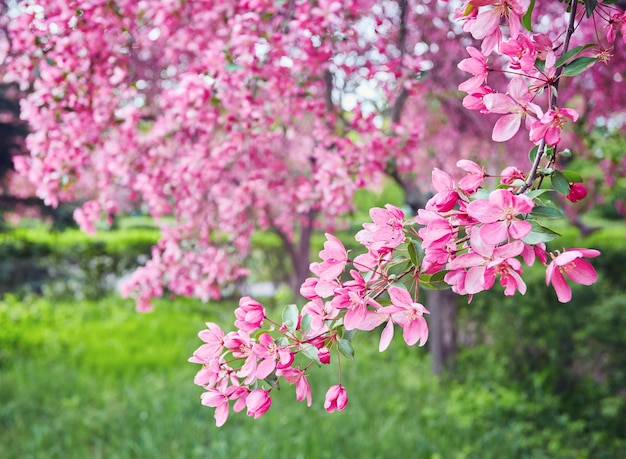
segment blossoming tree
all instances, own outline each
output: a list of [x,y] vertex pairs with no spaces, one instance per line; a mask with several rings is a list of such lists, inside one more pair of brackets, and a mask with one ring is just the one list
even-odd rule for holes
[[[306,376],[311,365],[329,363],[333,351],[352,356],[350,340],[355,330],[372,330],[384,324],[380,350],[389,345],[395,326],[401,326],[406,343],[423,345],[428,338],[427,307],[418,301],[419,288],[450,288],[456,294],[470,296],[500,283],[507,295],[526,292],[521,261],[548,263],[547,278],[563,301],[571,295],[565,277],[587,285],[595,280],[594,270],[583,258],[599,255],[591,248],[548,254],[544,244],[556,236],[541,221],[559,213],[548,198],[551,189],[575,202],[585,196],[582,176],[561,166],[572,138],[563,127],[584,120],[590,124],[611,109],[602,101],[618,101],[625,96],[606,92],[606,83],[621,77],[620,63],[608,65],[612,43],[623,38],[624,13],[608,1],[536,2],[529,0],[472,0],[453,5],[437,1],[299,1],[249,0],[213,2],[88,1],[51,0],[42,4],[24,1],[10,27],[11,52],[5,77],[33,87],[21,108],[33,131],[28,140],[31,157],[16,160],[16,168],[38,186],[38,194],[52,204],[72,199],[86,181],[94,188],[92,198],[75,215],[87,231],[102,214],[115,214],[125,200],[140,198],[162,226],[162,236],[147,265],[134,274],[126,290],[144,310],[165,291],[207,299],[218,297],[222,285],[246,273],[242,261],[255,228],[273,229],[285,243],[307,304],[287,307],[282,321],[271,322],[258,302],[244,297],[236,314],[238,331],[226,334],[214,323],[200,334],[205,343],[191,360],[204,365],[195,381],[206,388],[203,403],[215,407],[217,424],[225,422],[230,402],[257,418],[271,406],[270,392],[281,379],[296,385],[297,399],[312,401]],[[376,181],[386,173],[403,185],[417,216],[408,219],[398,208],[372,209],[372,220],[356,237],[367,252],[353,257],[331,234],[308,279],[309,236],[314,228],[332,229],[336,217],[349,209],[354,190]],[[325,405],[329,411],[344,409],[348,399],[340,381],[329,391]],[[490,141],[506,143],[503,157]],[[467,95],[460,106],[456,88]],[[427,200],[424,190],[436,193]]]

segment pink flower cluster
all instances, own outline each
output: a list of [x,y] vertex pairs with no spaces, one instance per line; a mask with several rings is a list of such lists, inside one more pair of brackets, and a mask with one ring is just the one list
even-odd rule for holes
[[[471,33],[473,37],[482,41],[480,50],[471,46],[467,48],[470,57],[461,61],[458,68],[473,75],[459,86],[459,90],[468,93],[463,102],[466,108],[488,114],[501,114],[494,126],[491,138],[497,142],[508,141],[519,131],[523,121],[531,142],[538,144],[557,145],[561,140],[561,131],[567,121],[576,122],[579,115],[575,109],[556,107],[556,93],[559,79],[565,76],[576,76],[600,59],[587,50],[590,46],[579,46],[566,55],[568,43],[563,43],[563,35],[554,40],[545,34],[533,34],[520,29],[521,17],[527,13],[531,4],[529,0],[512,0],[504,2],[499,0],[477,1],[471,0],[456,14],[464,20],[464,30]],[[607,42],[613,43],[617,30],[624,30],[624,13],[613,13],[608,25]],[[511,76],[506,82],[506,92],[499,92],[487,84],[488,74],[505,73]],[[547,92],[546,109],[542,109],[538,103],[542,95]],[[501,22],[508,24],[508,40],[504,34]],[[491,55],[497,56],[488,64]],[[556,50],[562,50],[561,55],[557,54]]]
[[[204,342],[189,360],[203,365],[194,382],[203,387],[202,404],[215,408],[216,424],[220,426],[227,420],[231,400],[235,411],[246,409],[248,415],[258,418],[271,407],[270,391],[279,386],[280,379],[296,386],[296,400],[312,403],[311,388],[307,377],[310,366],[330,364],[332,351],[352,359],[351,337],[356,330],[369,331],[381,326],[379,351],[387,350],[392,340],[396,326],[401,328],[404,341],[409,345],[424,345],[428,339],[427,308],[418,301],[419,287],[432,288],[450,287],[456,294],[470,295],[493,288],[498,279],[507,296],[526,292],[521,260],[531,266],[537,258],[544,264],[551,258],[546,271],[546,282],[554,287],[560,302],[571,300],[571,290],[564,277],[587,286],[596,281],[595,269],[583,258],[599,256],[599,251],[590,249],[575,249],[552,253],[547,252],[544,242],[555,236],[543,231],[533,214],[543,190],[525,194],[517,194],[525,177],[518,169],[508,168],[502,172],[497,190],[489,192],[482,187],[487,174],[477,163],[462,159],[457,165],[467,173],[457,183],[445,172],[435,169],[433,173],[433,185],[437,192],[415,218],[407,219],[401,209],[391,205],[370,209],[372,223],[365,223],[355,237],[367,251],[352,258],[340,240],[329,233],[320,254],[321,261],[310,264],[312,275],[302,284],[301,293],[308,301],[300,310],[294,305],[286,306],[281,323],[270,321],[262,304],[249,297],[242,298],[235,312],[237,330],[225,334],[218,325],[211,323],[198,335]],[[345,409],[348,398],[339,373],[339,383],[328,389],[324,405],[328,412]]]
[[[477,164],[467,161],[460,161],[458,165],[469,173],[456,185],[450,175],[436,169],[433,173],[433,185],[438,191],[418,213],[415,221],[422,226],[417,232],[424,253],[420,272],[426,274],[445,272],[444,279],[456,294],[471,296],[478,292],[491,289],[498,278],[506,296],[513,296],[517,290],[524,295],[527,287],[521,276],[523,271],[520,259],[530,266],[538,259],[545,265],[548,259],[545,243],[555,237],[540,226],[532,212],[537,204],[527,195],[519,194],[519,187],[523,185],[526,178],[518,169],[508,168],[501,173],[499,188],[489,193],[480,187],[485,175]],[[595,272],[589,263],[569,264],[569,258],[564,256],[566,252],[556,258],[548,267],[547,282],[552,281],[560,301],[569,301],[571,294],[555,267],[567,264],[571,279],[588,286],[595,281]],[[575,258],[597,256],[599,251],[579,251]],[[543,193],[539,191],[531,195],[537,199]]]

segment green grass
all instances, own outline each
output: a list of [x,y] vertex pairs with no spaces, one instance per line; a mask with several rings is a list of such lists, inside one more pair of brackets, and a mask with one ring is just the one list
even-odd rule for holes
[[[286,385],[275,394],[272,409],[258,421],[233,412],[223,428],[214,427],[213,410],[199,404],[201,389],[193,384],[193,376],[199,367],[185,361],[200,343],[196,335],[206,321],[215,321],[230,330],[234,305],[227,302],[206,305],[190,300],[159,301],[155,312],[148,314],[135,313],[132,303],[111,296],[99,302],[64,301],[54,305],[44,298],[19,301],[10,297],[0,303],[0,455],[3,459],[50,458],[355,458],[499,458],[588,457],[586,444],[593,442],[583,436],[584,427],[562,416],[552,398],[533,389],[524,394],[501,385],[440,380],[431,375],[426,350],[407,347],[398,335],[386,353],[378,354],[376,336],[357,335],[355,342],[357,360],[342,361],[343,379],[351,400],[345,412],[328,414],[322,408],[325,389],[336,382],[337,369],[331,366],[312,372],[313,407],[295,401],[294,388]],[[547,416],[553,418],[553,429],[539,431],[532,420]]]

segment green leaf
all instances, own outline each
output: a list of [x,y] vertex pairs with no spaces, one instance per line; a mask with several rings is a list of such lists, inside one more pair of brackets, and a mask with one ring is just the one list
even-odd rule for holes
[[451,286],[444,281],[445,275],[450,271],[444,270],[435,273],[431,275],[425,274],[421,274],[419,277],[419,284],[420,286],[430,290],[447,290]]
[[546,193],[552,191],[548,189],[538,189],[530,191],[524,194],[531,199],[533,199],[542,195]]
[[564,68],[562,75],[570,77],[575,76],[581,73],[594,64],[599,58],[586,57],[582,57],[573,61]]
[[582,177],[578,172],[571,170],[563,170],[562,172],[567,179],[569,183],[579,183],[583,182],[583,178]]
[[557,60],[554,67],[558,68],[569,62],[571,60],[576,57],[584,51],[589,48],[596,45],[589,43],[584,45],[578,46],[570,50],[561,56]]
[[554,207],[540,206],[535,206],[531,214],[536,217],[551,218],[562,218],[565,214],[559,209]]
[[301,325],[301,330],[303,334],[305,334],[310,330],[312,322],[312,316],[309,314],[305,314],[302,316]]
[[528,244],[536,244],[542,242],[548,242],[555,239],[561,235],[552,230],[541,225],[535,221],[531,221],[532,229],[530,233],[525,238],[521,239]]
[[339,352],[351,360],[354,359],[354,350],[350,342],[351,341],[345,340],[347,339],[340,338],[337,342]]
[[564,174],[560,171],[554,170],[551,175],[551,182],[554,190],[561,194],[566,195],[569,193],[570,186],[568,181]]
[[345,330],[345,328],[342,334],[342,338],[350,342],[351,342],[356,332],[356,329],[350,330]]
[[354,130],[350,130],[346,135],[346,136],[353,144],[357,144],[361,142],[362,138],[358,132]]
[[225,70],[228,72],[234,72],[239,70],[243,68],[242,66],[234,63],[227,63],[225,67]]
[[598,0],[584,0],[585,8],[587,17],[591,17],[594,11],[598,4]]
[[559,156],[565,158],[571,158],[572,154],[571,150],[567,148],[558,153]]
[[489,199],[489,194],[491,193],[487,190],[483,188],[479,188],[474,194],[472,198],[474,198],[471,200],[482,199]]
[[529,152],[528,156],[531,163],[534,163],[538,153],[538,147],[536,144]]
[[315,362],[319,366],[323,365],[322,364],[319,358],[318,351],[317,347],[314,346],[309,344],[304,344],[301,349],[303,354]]
[[522,18],[522,23],[525,28],[530,32],[532,32],[532,13],[534,8],[535,2],[535,0],[531,0],[529,7],[527,11]]
[[295,332],[298,322],[299,311],[297,306],[294,304],[288,304],[284,309],[282,314],[282,318],[283,322],[288,329],[292,332]]
[[515,179],[512,183],[511,181],[511,187],[521,187],[525,185],[525,181],[521,179],[517,178],[519,179]]
[[277,377],[275,372],[273,372],[263,380],[270,386],[275,386],[278,382],[278,377]]
[[545,62],[544,60],[536,59],[535,62],[535,66],[540,72],[544,73],[545,71]]
[[408,251],[411,262],[413,266],[417,267],[419,266],[418,251],[416,244],[416,241],[412,240],[410,240],[408,244]]

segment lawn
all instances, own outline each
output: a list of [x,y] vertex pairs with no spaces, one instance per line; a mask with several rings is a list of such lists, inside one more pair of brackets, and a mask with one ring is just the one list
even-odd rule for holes
[[[246,417],[244,413],[232,413],[224,428],[215,428],[212,409],[199,405],[200,388],[191,383],[198,366],[185,361],[200,343],[196,335],[207,319],[228,327],[234,305],[227,302],[208,304],[183,299],[159,301],[154,313],[137,314],[131,303],[112,296],[97,302],[69,300],[53,304],[44,298],[16,299],[8,296],[0,305],[0,458],[54,458],[348,458],[577,457],[562,446],[584,427],[572,422],[550,405],[550,397],[520,393],[501,385],[463,383],[452,378],[439,380],[430,374],[426,350],[408,347],[397,337],[387,352],[379,355],[375,336],[356,336],[357,360],[342,363],[345,384],[351,401],[344,412],[329,414],[322,409],[325,388],[336,381],[336,367],[315,371],[312,380],[314,402],[312,407],[296,402],[293,387],[285,386],[275,395],[272,409],[258,421]],[[535,432],[532,417],[554,415],[554,432]]]

